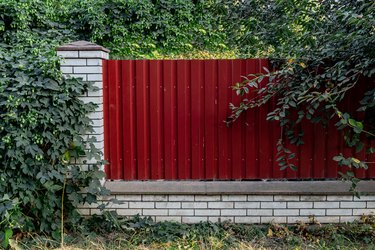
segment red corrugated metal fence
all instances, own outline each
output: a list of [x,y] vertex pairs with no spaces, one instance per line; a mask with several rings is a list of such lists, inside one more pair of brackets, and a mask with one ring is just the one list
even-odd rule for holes
[[[200,180],[229,179],[280,179],[337,178],[338,166],[331,158],[339,152],[352,153],[351,149],[344,149],[342,139],[331,124],[326,128],[308,123],[302,124],[305,131],[305,145],[294,149],[298,153],[293,161],[298,167],[297,171],[288,170],[281,171],[276,161],[276,143],[280,133],[280,126],[275,122],[266,121],[266,115],[274,106],[274,102],[257,109],[251,109],[228,129],[224,121],[230,113],[228,103],[238,103],[241,99],[231,90],[230,86],[242,80],[241,76],[262,72],[264,67],[268,67],[268,60],[264,59],[236,60],[103,60],[104,76],[105,149],[105,156],[109,163],[106,167],[107,178],[117,180],[153,180],[157,179],[176,180],[195,179]],[[375,170],[357,171],[359,177],[375,177]],[[344,105],[352,109],[351,101],[347,100]],[[364,154],[357,157],[363,158]]]

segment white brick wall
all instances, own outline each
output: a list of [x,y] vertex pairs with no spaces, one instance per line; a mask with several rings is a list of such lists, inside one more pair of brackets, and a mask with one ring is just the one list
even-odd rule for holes
[[[87,132],[87,135],[96,137],[97,141],[95,144],[98,149],[103,151],[104,147],[103,106],[103,93],[102,88],[103,84],[102,79],[102,59],[108,59],[108,53],[100,50],[94,50],[90,51],[84,50],[79,50],[79,46],[75,46],[71,51],[67,50],[57,51],[58,56],[62,57],[61,66],[61,70],[65,75],[78,78],[81,78],[85,81],[95,81],[94,85],[99,89],[98,91],[86,93],[86,95],[80,98],[86,103],[91,102],[96,103],[98,107],[95,112],[89,114],[89,118],[91,118],[93,122],[94,132]],[[95,160],[90,160],[87,164],[94,164]]]
[[[341,196],[325,195],[317,196],[295,195],[291,196],[267,195],[158,195],[113,195],[110,198],[115,198],[124,204],[112,204],[108,206],[108,210],[116,210],[118,214],[129,216],[138,214],[142,216],[149,216],[157,221],[174,221],[186,223],[196,223],[202,221],[208,221],[217,222],[229,220],[236,223],[295,223],[299,221],[308,222],[314,219],[322,223],[332,223],[347,222],[359,219],[362,214],[375,214],[373,196],[362,196],[360,200],[356,199],[352,196]],[[80,208],[81,213],[88,216],[99,212],[93,205]],[[108,200],[109,197],[103,197],[103,200]]]

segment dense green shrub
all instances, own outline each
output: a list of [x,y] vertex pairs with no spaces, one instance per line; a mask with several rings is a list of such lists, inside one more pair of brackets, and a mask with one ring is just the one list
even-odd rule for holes
[[[90,119],[86,116],[95,109],[96,105],[84,103],[78,98],[89,90],[94,90],[91,84],[75,79],[65,79],[59,69],[59,60],[55,51],[56,46],[75,36],[54,21],[51,8],[47,8],[49,2],[37,1],[10,1],[0,2],[0,118],[0,239],[6,243],[7,239],[12,232],[21,231],[30,231],[43,232],[58,237],[61,230],[61,219],[65,216],[66,227],[80,217],[74,208],[77,204],[85,202],[90,203],[95,202],[98,194],[104,194],[104,190],[100,184],[100,180],[105,174],[99,169],[99,165],[90,165],[90,171],[81,171],[82,160],[81,156],[85,155],[87,159],[95,158],[100,165],[103,157],[94,147],[95,138],[81,136],[92,130]],[[83,193],[82,189],[88,192]]]
[[[88,113],[94,110],[95,104],[85,104],[77,98],[86,92],[91,86],[78,80],[62,78],[61,73],[55,69],[48,68],[51,62],[57,58],[35,55],[33,49],[25,47],[21,50],[14,50],[10,48],[0,51],[0,155],[0,193],[4,196],[0,204],[6,202],[5,196],[14,201],[16,206],[1,206],[0,212],[1,216],[13,209],[21,211],[22,218],[18,217],[20,213],[13,214],[8,223],[2,223],[1,228],[12,227],[28,231],[58,232],[61,218],[61,200],[63,188],[66,194],[65,211],[71,217],[74,213],[73,206],[81,202],[94,202],[101,189],[99,179],[105,177],[97,166],[91,166],[90,171],[80,171],[80,161],[73,161],[84,154],[90,157],[94,156],[100,162],[101,156],[92,145],[94,138],[84,138],[80,135],[91,129],[90,121],[87,117]],[[79,191],[85,187],[89,193],[84,194]]]
[[[64,3],[65,8],[61,16],[61,22],[66,24],[82,38],[93,41],[110,49],[113,57],[128,58],[158,58],[173,57],[177,55],[193,51],[228,51],[226,35],[220,15],[215,15],[218,6],[212,1],[159,0],[153,1],[149,0],[143,1],[105,0],[86,0],[84,1],[68,1]],[[194,57],[201,57],[197,53]],[[78,16],[72,20],[72,16]]]

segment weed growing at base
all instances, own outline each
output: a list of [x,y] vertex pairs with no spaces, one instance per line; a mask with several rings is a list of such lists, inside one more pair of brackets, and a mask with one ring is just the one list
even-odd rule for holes
[[[375,243],[375,216],[364,216],[358,221],[351,223],[336,225],[337,224],[322,225],[317,222],[306,223],[299,223],[292,225],[281,225],[277,224],[263,225],[255,225],[233,224],[229,222],[216,223],[206,222],[191,225],[174,222],[155,222],[150,218],[143,218],[136,216],[131,218],[119,217],[115,213],[107,212],[100,216],[94,216],[83,221],[82,225],[85,229],[78,234],[70,234],[66,235],[67,249],[371,249]],[[21,240],[11,240],[11,245],[20,247],[24,249],[51,249],[57,247],[59,243],[43,237],[28,236]]]

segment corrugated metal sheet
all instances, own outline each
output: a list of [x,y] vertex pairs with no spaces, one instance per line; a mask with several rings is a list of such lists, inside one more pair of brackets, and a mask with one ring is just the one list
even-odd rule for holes
[[[174,180],[195,179],[199,180],[264,179],[279,179],[336,178],[339,169],[331,157],[342,151],[349,156],[353,151],[344,147],[343,140],[331,123],[327,128],[308,123],[302,123],[305,134],[305,146],[291,148],[296,151],[296,158],[292,160],[298,167],[297,171],[288,170],[281,171],[276,161],[276,143],[280,133],[280,126],[275,122],[266,121],[266,115],[276,104],[272,102],[258,109],[251,109],[229,128],[223,121],[230,115],[229,102],[238,103],[241,99],[231,90],[230,86],[242,80],[241,76],[262,72],[264,67],[268,67],[268,60],[264,59],[236,60],[104,60],[105,157],[110,162],[106,167],[107,178],[115,180],[153,180],[157,179]],[[375,177],[375,169],[356,171],[360,178]],[[344,103],[346,109],[355,111],[353,96]],[[363,159],[365,155],[353,154]]]

